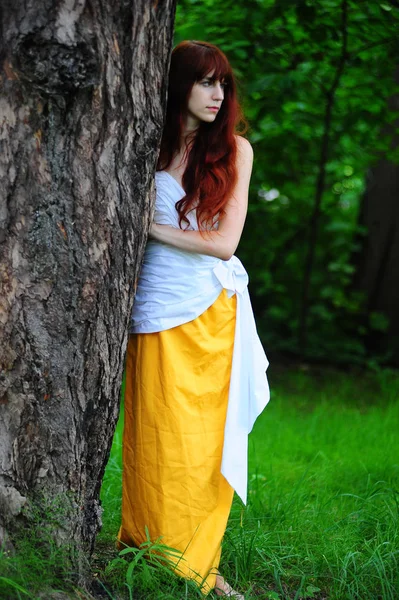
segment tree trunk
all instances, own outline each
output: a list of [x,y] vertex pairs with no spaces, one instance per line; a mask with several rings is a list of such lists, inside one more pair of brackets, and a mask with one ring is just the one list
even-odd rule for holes
[[[369,319],[370,313],[381,313],[388,319],[388,327],[386,331],[372,330],[366,341],[369,353],[388,356],[388,361],[399,366],[399,196],[399,165],[383,158],[369,171],[366,191],[364,195],[359,217],[359,224],[368,231],[360,252],[354,258],[356,273],[353,287],[365,293],[365,313]],[[389,106],[394,110],[399,110],[399,94],[389,99]],[[396,131],[399,126],[398,121],[384,130],[385,134]],[[392,138],[392,150],[399,147],[399,137],[397,133]],[[399,83],[399,68],[395,75],[396,82]]]
[[388,361],[399,366],[399,200],[399,165],[392,164],[388,160],[383,160],[369,172],[367,189],[364,196],[359,220],[361,225],[367,228],[367,237],[360,256],[356,258],[357,270],[354,286],[365,294],[365,311],[367,315],[378,312],[383,314],[388,319],[388,327],[386,331],[373,330],[368,336],[367,345],[369,353],[387,354]]
[[175,0],[137,0],[114,2],[103,0],[14,0],[1,7],[0,136],[0,273],[1,280],[0,317],[0,543],[13,544],[22,530],[39,523],[40,527],[50,526],[53,539],[90,553],[101,522],[99,492],[118,414],[119,394],[132,300],[152,213],[153,177],[163,120],[167,76],[172,37]]

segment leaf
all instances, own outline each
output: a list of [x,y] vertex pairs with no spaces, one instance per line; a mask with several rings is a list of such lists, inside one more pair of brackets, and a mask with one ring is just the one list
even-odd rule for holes
[[29,595],[29,592],[22,587],[17,583],[10,579],[6,577],[0,576],[0,582],[4,583],[10,587],[24,594]]
[[308,585],[306,588],[306,590],[303,596],[305,598],[314,598],[314,594],[321,591],[321,589],[317,587],[312,585]]
[[380,312],[372,312],[369,316],[369,322],[371,329],[382,332],[387,331],[389,327],[389,321],[388,317],[384,314]]

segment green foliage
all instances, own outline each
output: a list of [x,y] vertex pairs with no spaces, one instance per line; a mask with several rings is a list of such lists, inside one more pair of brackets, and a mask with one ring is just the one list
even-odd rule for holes
[[70,567],[70,548],[57,546],[52,539],[49,526],[47,534],[33,526],[26,534],[24,538],[20,539],[13,552],[5,551],[0,551],[0,597],[9,600],[18,600],[25,598],[36,600],[43,593],[44,589],[54,590],[61,589],[73,589]]
[[165,545],[161,540],[151,541],[147,530],[147,540],[139,548],[127,547],[120,551],[118,557],[114,559],[106,566],[104,574],[107,581],[120,586],[121,581],[128,591],[129,599],[133,597],[134,591],[139,588],[146,598],[157,598],[159,593],[159,585],[178,587],[184,587],[190,590],[193,597],[202,598],[203,596],[199,588],[192,582],[180,581],[176,579],[175,571],[179,571],[179,563],[182,558],[181,552]]
[[[75,575],[73,571],[74,557],[87,562],[82,553],[69,538],[62,539],[63,526],[70,519],[74,509],[73,494],[63,493],[53,497],[42,493],[25,505],[23,512],[29,519],[29,525],[19,535],[17,540],[14,544],[12,551],[0,548],[0,598],[8,600],[19,600],[27,597],[32,600],[50,598],[52,593],[58,590],[67,590],[71,593],[71,597],[75,597]],[[79,597],[83,600],[88,597],[82,593]],[[55,529],[59,533],[56,540],[54,534]]]
[[13,580],[6,577],[0,576],[0,591],[4,597],[9,597],[14,591],[17,595],[19,591],[22,595],[29,595],[28,591]]
[[[249,136],[254,147],[255,159],[248,218],[238,253],[250,273],[252,297],[260,333],[269,348],[335,362],[367,363],[364,340],[369,330],[381,328],[381,319],[365,315],[363,298],[352,286],[353,272],[352,257],[366,235],[357,223],[367,169],[382,154],[387,155],[392,136],[381,134],[384,125],[396,117],[388,108],[387,100],[396,90],[393,76],[398,57],[399,9],[392,3],[327,0],[250,0],[245,2],[205,0],[179,0],[176,21],[176,44],[183,39],[204,39],[221,46],[230,59],[238,76],[244,108],[251,125]],[[310,284],[310,296],[306,302],[309,335],[306,349],[299,345],[298,333],[300,325],[306,258],[319,176],[324,168],[325,173],[315,255]],[[323,158],[322,149],[326,129],[328,134],[327,156]],[[328,123],[328,103],[332,101],[331,123]],[[343,5],[347,5],[347,19],[343,22]],[[347,47],[343,56],[344,38]]]

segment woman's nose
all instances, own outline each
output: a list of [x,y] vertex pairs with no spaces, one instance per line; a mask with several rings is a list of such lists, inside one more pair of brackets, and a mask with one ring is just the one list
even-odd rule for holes
[[213,95],[213,99],[216,100],[223,100],[224,98],[224,90],[221,84],[217,83],[214,88]]

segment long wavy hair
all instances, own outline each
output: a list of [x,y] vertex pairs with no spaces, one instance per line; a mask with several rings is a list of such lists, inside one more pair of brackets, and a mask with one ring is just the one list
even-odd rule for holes
[[182,181],[186,195],[176,203],[180,225],[189,223],[187,214],[195,208],[199,230],[212,228],[219,217],[223,215],[225,206],[234,188],[237,179],[236,156],[237,152],[236,135],[245,132],[246,125],[237,98],[236,85],[232,69],[224,53],[218,48],[210,43],[195,41],[182,41],[172,52],[169,80],[168,100],[165,125],[162,138],[157,170],[167,170],[180,147],[190,93],[194,84],[212,73],[212,79],[225,83],[224,99],[215,120],[211,123],[201,122],[193,136],[187,139],[187,161]]

